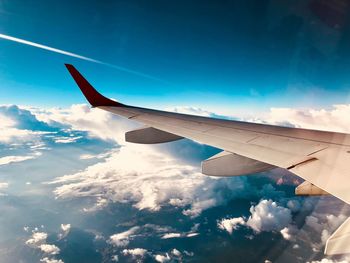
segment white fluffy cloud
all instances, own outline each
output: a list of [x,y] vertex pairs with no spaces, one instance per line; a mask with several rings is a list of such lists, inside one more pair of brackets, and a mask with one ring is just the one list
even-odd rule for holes
[[158,254],[154,256],[154,257],[156,261],[161,263],[168,262],[172,259],[170,257],[167,253],[164,255]]
[[111,237],[110,235],[109,243],[115,246],[120,247],[124,247],[129,244],[131,238],[132,239],[139,230],[141,228],[137,226],[135,226],[126,231],[112,235]]
[[280,232],[282,236],[285,240],[291,240],[289,241],[295,240],[295,234],[297,233],[298,229],[294,225],[290,225],[286,227],[285,227],[281,230],[280,231]]
[[122,251],[123,255],[127,256],[128,255],[129,255],[135,260],[143,258],[147,253],[147,250],[142,248],[136,248],[132,249],[125,249]]
[[[15,126],[16,123],[15,122],[13,119],[8,117],[4,115],[4,113],[0,114],[0,119],[1,127],[3,128],[7,127],[11,127]],[[0,107],[4,107],[6,106],[2,106]]]
[[67,232],[69,232],[71,228],[71,224],[61,224],[61,230],[66,233]]
[[31,142],[36,140],[39,141],[41,135],[46,134],[45,132],[33,131],[25,129],[20,129],[9,127],[3,127],[1,128],[0,129],[0,143],[4,143],[8,144],[13,143],[18,143]]
[[321,215],[315,214],[316,215],[311,215],[306,217],[305,221],[306,225],[310,227],[316,231],[316,232],[321,233],[321,244],[313,244],[314,248],[319,249],[323,245],[324,245],[333,232],[347,219],[347,216],[342,214],[336,216],[332,214],[326,215],[325,218]]
[[182,255],[182,253],[178,250],[175,248],[171,251],[171,254],[177,257],[181,257]]
[[38,247],[40,248],[42,252],[47,253],[45,254],[55,255],[59,254],[60,250],[56,245],[46,244],[42,244]]
[[292,219],[291,211],[287,208],[277,205],[277,203],[271,200],[261,200],[257,205],[250,208],[251,215],[247,221],[246,224],[258,233],[262,231],[281,231],[284,227],[288,226]]
[[136,127],[136,124],[120,117],[114,115],[110,113],[96,108],[92,108],[85,104],[76,104],[67,109],[57,109],[57,108],[46,110],[36,110],[34,113],[39,120],[54,126],[58,124],[68,126],[74,130],[87,131],[92,136],[107,140],[111,140],[119,142],[124,142],[124,132],[132,127]]
[[350,120],[348,117],[350,113],[350,104],[342,104],[340,105],[333,105],[332,108],[322,109],[311,109],[313,108],[305,109],[281,108],[271,108],[269,112],[265,116],[260,119],[267,123],[274,124],[289,124],[298,127],[313,129],[324,130],[330,130],[340,132],[350,132]]
[[47,263],[64,263],[62,260],[58,259],[51,258],[45,257],[41,259],[40,262]]
[[[139,209],[147,209],[152,211],[156,211],[160,209],[162,205],[171,205],[184,208],[183,213],[189,216],[198,216],[203,210],[225,202],[232,197],[242,194],[246,186],[245,178],[237,178],[222,179],[212,178],[204,176],[199,172],[199,168],[186,164],[182,164],[177,160],[167,154],[162,153],[149,146],[133,145],[127,145],[114,152],[103,162],[98,163],[89,167],[83,171],[58,178],[51,183],[60,185],[54,191],[57,197],[62,198],[95,196],[99,196],[99,199],[103,199],[105,204],[106,200],[114,202],[133,202],[135,207]],[[221,191],[216,190],[221,187]]]
[[276,232],[280,232],[284,239],[289,240],[294,240],[294,235],[297,231],[296,227],[290,224],[292,220],[291,210],[282,206],[280,206],[275,202],[271,200],[262,200],[255,206],[251,206],[250,210],[251,216],[247,219],[242,217],[234,218],[229,218],[223,219],[218,222],[218,228],[226,231],[231,234],[240,226],[245,226],[250,228],[254,230],[254,232],[259,233],[264,231],[268,232],[271,231]]
[[28,110],[20,108],[15,105],[0,105],[0,143],[6,144],[10,144],[14,143],[17,144],[27,142],[31,142],[31,143],[40,141],[40,137],[44,134],[51,133],[47,130],[48,126],[44,123],[38,121],[32,113]]
[[301,205],[299,201],[295,200],[289,200],[287,203],[287,207],[293,212],[297,212],[301,209]]
[[61,224],[60,228],[61,228],[62,233],[59,234],[59,238],[61,239],[67,236],[69,233],[71,229],[71,224]]
[[232,234],[233,231],[238,228],[239,225],[244,225],[245,223],[245,221],[243,217],[237,217],[239,218],[234,218],[222,219],[222,220],[218,222],[218,227],[223,230],[225,230],[229,233]]
[[[60,249],[55,245],[46,243],[48,235],[47,233],[38,231],[38,228],[35,228],[32,232],[32,234],[30,238],[25,242],[26,244],[27,245],[35,249],[39,249],[41,251],[45,254],[45,256],[49,255],[52,256],[57,255],[60,253]],[[63,263],[63,261],[52,258],[46,257],[40,260],[42,261],[40,262],[51,263]],[[29,227],[25,227],[24,229],[27,233],[29,231]],[[45,226],[41,226],[42,229]]]
[[31,238],[26,241],[26,244],[29,245],[36,246],[34,247],[39,246],[45,242],[46,242],[46,237],[47,239],[48,234],[44,232],[34,232],[31,237]]

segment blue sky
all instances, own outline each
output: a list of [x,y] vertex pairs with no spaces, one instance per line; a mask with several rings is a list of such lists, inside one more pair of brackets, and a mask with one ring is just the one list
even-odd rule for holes
[[348,89],[350,81],[348,37],[345,28],[327,24],[325,17],[320,17],[303,1],[293,1],[293,5],[262,1],[237,1],[222,3],[210,1],[104,1],[100,3],[93,1],[56,1],[24,2],[16,1],[0,1],[0,33],[53,47],[147,74],[164,81],[157,81],[90,62],[0,39],[0,64],[1,94],[0,103],[33,105],[47,107],[64,107],[72,104],[85,102],[62,63],[72,63],[104,94],[128,103],[161,108],[177,105],[190,105],[221,111],[242,109],[253,112],[271,107],[323,107],[341,103],[348,103]]

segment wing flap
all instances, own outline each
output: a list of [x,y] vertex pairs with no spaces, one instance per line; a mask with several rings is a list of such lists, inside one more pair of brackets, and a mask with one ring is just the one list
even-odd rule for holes
[[237,176],[244,175],[261,172],[275,168],[274,166],[248,158],[235,154],[228,152],[223,151],[217,154],[202,162],[202,173],[206,175],[215,176]]
[[329,195],[329,193],[317,187],[311,183],[307,181],[305,181],[298,186],[297,186],[295,190],[295,194],[301,196],[314,196]]

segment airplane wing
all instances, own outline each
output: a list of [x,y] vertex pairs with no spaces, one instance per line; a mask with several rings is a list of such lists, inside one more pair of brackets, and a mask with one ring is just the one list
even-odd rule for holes
[[[222,149],[222,152],[210,158],[202,163],[202,172],[207,175],[220,176],[233,176],[254,173],[271,169],[275,167],[280,167],[288,170],[306,180],[301,186],[296,189],[296,194],[306,195],[331,194],[350,205],[350,134],[276,126],[229,120],[225,120],[182,114],[125,105],[107,98],[98,93],[89,83],[72,65],[66,64],[68,70],[89,102],[93,106],[144,124],[146,127],[125,133],[126,141],[138,143],[161,143],[186,138]],[[340,253],[347,250],[327,248],[328,253]],[[345,243],[350,245],[350,236],[348,236]]]

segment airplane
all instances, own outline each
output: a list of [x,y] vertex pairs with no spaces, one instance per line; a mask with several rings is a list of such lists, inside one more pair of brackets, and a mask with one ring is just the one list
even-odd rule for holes
[[[350,205],[350,134],[288,127],[284,127],[231,120],[225,120],[163,111],[126,105],[107,98],[99,93],[79,72],[72,64],[64,64],[91,106],[101,109],[137,122],[143,123],[145,127],[124,133],[126,142],[145,144],[153,144],[169,142],[187,138],[201,143],[219,148],[223,151],[202,162],[202,173],[211,176],[234,176],[247,175],[270,170],[277,167],[283,168],[306,180],[294,189],[296,195],[310,196],[327,195],[331,194]],[[350,216],[330,237],[326,242],[325,255],[336,255],[350,253]]]

